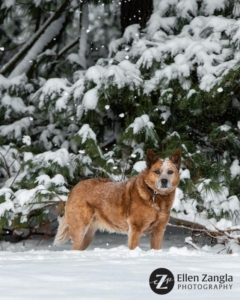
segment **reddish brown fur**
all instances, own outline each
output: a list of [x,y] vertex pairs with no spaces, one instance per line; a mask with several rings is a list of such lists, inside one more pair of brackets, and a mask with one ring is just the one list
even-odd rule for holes
[[[122,183],[114,182],[108,179],[91,179],[81,182],[74,187],[69,196],[66,206],[65,215],[59,227],[58,231],[54,244],[63,243],[70,236],[73,241],[73,250],[85,250],[91,242],[97,229],[106,230],[112,232],[126,233],[129,237],[129,248],[133,249],[139,245],[141,235],[146,234],[150,234],[150,243],[152,249],[160,249],[165,229],[170,215],[170,211],[174,200],[175,190],[179,183],[179,174],[178,170],[181,163],[181,153],[178,148],[169,159],[162,160],[157,157],[153,151],[148,150],[146,158],[147,168],[137,176],[131,178],[127,181]],[[162,188],[163,180],[167,181],[168,187]],[[169,170],[174,172],[168,175]],[[161,174],[155,174],[159,170]],[[155,197],[153,191],[156,192]]]

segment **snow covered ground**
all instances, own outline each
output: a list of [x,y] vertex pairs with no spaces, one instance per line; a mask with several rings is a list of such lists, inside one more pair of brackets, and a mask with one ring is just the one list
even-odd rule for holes
[[[112,299],[157,299],[164,297],[168,299],[232,299],[239,299],[240,289],[240,255],[236,253],[231,255],[217,253],[222,250],[220,245],[213,248],[205,245],[204,250],[198,251],[183,243],[186,235],[177,233],[176,229],[171,235],[169,229],[164,239],[163,250],[157,251],[149,249],[149,237],[143,237],[139,248],[130,252],[127,247],[127,237],[123,235],[101,233],[97,234],[94,241],[87,251],[81,252],[70,251],[71,243],[52,248],[52,239],[46,240],[37,245],[39,241],[35,239],[26,242],[24,247],[22,243],[14,244],[3,242],[0,246],[0,299]],[[172,272],[175,278],[175,286],[169,294],[163,295],[156,294],[149,288],[149,276],[156,268],[167,268]],[[177,280],[177,274],[199,275],[200,285],[216,285],[219,289],[194,289],[193,282],[180,282],[192,286],[192,289],[180,289]],[[227,282],[221,285],[217,282],[202,283],[202,274],[213,275],[226,275],[233,276],[233,282]],[[223,289],[223,285],[227,285],[229,289]],[[228,284],[232,284],[231,291]]]

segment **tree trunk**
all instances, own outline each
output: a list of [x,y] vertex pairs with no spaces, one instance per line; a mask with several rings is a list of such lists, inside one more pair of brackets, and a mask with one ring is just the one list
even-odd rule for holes
[[140,24],[141,28],[142,29],[146,27],[147,22],[149,19],[153,11],[153,1],[151,0],[121,0],[121,25],[122,35],[124,32],[126,27],[133,24]]
[[87,50],[87,32],[89,25],[89,18],[88,13],[89,15],[89,10],[88,3],[86,3],[82,5],[80,17],[79,40],[79,49],[78,53],[81,66],[86,70],[87,68],[86,52]]

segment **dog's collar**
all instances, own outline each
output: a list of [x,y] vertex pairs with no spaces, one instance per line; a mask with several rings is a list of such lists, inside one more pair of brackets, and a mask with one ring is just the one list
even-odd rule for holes
[[153,191],[152,198],[152,202],[155,202],[155,197],[157,194],[157,193],[154,189]]
[[155,202],[155,198],[158,193],[148,185],[146,179],[145,181],[147,185],[148,189],[152,191],[152,202]]
[[[156,190],[149,186],[146,180],[145,179],[145,183],[147,184],[148,190],[149,188],[152,192],[152,202],[155,202],[155,199],[156,195],[159,195],[158,191],[157,193]],[[170,194],[167,194],[163,196],[167,196]]]

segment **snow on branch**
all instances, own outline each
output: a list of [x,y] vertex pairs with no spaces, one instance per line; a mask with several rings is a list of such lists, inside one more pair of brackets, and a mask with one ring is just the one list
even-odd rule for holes
[[126,28],[122,38],[112,41],[109,45],[109,59],[112,55],[112,54],[117,52],[119,48],[122,44],[127,44],[134,40],[135,43],[139,40],[140,36],[140,31],[139,33],[140,25],[138,24],[134,24],[132,25],[131,25]]
[[135,118],[134,122],[128,127],[133,129],[133,134],[138,134],[142,129],[147,128],[151,129],[155,126],[154,125],[150,120],[148,115],[145,114],[139,117]]
[[31,121],[29,117],[25,117],[8,125],[4,125],[0,126],[0,135],[12,139],[21,140],[24,132],[28,132],[28,128],[30,127]]
[[84,144],[88,138],[89,139],[90,139],[96,142],[96,135],[92,129],[90,128],[89,124],[84,124],[78,132],[77,135],[81,137],[82,139],[82,144]]
[[28,42],[24,44],[24,45],[8,63],[4,65],[0,71],[1,74],[5,74],[11,71],[11,70],[14,66],[22,57],[28,50],[32,48],[33,45],[37,42],[40,37],[51,24],[52,23],[60,17],[69,4],[69,0],[65,0],[56,12],[52,14],[33,36],[30,38]]
[[37,56],[44,48],[60,31],[62,27],[65,20],[65,13],[63,13],[61,17],[50,24],[49,26],[45,31],[39,38],[31,48],[28,52],[26,56],[24,58],[14,69],[11,73],[9,77],[12,78],[28,71],[31,66],[32,62],[36,59]]

